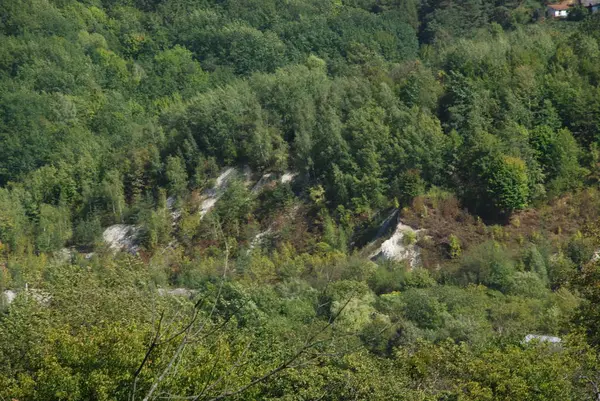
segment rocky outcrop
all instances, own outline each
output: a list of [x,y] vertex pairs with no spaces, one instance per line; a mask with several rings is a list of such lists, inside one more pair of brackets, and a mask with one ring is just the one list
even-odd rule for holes
[[270,173],[266,174],[264,174],[259,180],[252,188],[252,193],[257,193],[261,191],[264,187],[275,182],[276,182],[276,178],[274,174]]
[[541,335],[531,334],[529,334],[524,337],[523,343],[529,343],[533,341],[536,341],[542,343],[559,343],[562,341],[561,338],[553,336]]
[[223,194],[228,185],[235,176],[236,170],[235,168],[227,168],[224,172],[217,177],[215,184],[211,189],[204,191],[203,196],[204,198],[201,205],[200,209],[200,213],[201,219],[213,208],[217,201]]
[[137,253],[139,249],[136,243],[136,235],[138,230],[135,226],[122,224],[117,224],[106,228],[103,234],[103,239],[110,249],[116,252],[119,251],[126,251],[133,254]]
[[177,288],[171,289],[159,288],[157,293],[161,296],[166,296],[183,297],[192,298],[196,295],[197,291],[188,289],[186,288]]
[[381,244],[380,248],[371,254],[370,257],[373,260],[381,259],[386,260],[407,261],[412,269],[418,267],[421,263],[421,249],[416,245],[416,241],[423,230],[416,230],[409,226],[399,222],[392,236]]
[[295,178],[298,174],[296,173],[286,172],[281,176],[280,181],[282,183],[291,183]]
[[10,290],[4,290],[0,295],[0,305],[9,305],[16,299],[17,295],[18,294],[14,291]]
[[6,290],[0,293],[0,305],[10,305],[17,298],[18,294],[23,294],[30,297],[34,300],[40,304],[44,305],[48,305],[52,298],[52,296],[47,292],[43,290],[38,289],[30,288],[26,285],[25,289],[17,291],[11,290]]
[[256,247],[260,247],[265,241],[268,237],[270,235],[274,232],[270,226],[268,229],[264,231],[257,234],[250,243],[249,250],[250,251]]

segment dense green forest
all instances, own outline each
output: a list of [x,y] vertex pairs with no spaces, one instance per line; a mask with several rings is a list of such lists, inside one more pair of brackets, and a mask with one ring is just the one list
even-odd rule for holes
[[600,17],[576,7],[566,20],[546,19],[544,3],[528,0],[0,0],[0,400],[408,400],[412,401],[547,400],[600,400]]

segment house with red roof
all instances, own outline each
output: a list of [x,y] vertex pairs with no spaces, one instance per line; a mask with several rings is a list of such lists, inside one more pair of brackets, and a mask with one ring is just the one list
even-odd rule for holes
[[548,4],[547,7],[547,16],[550,18],[566,18],[568,15],[568,10],[573,6],[567,2],[563,2],[563,3],[552,4]]
[[587,8],[591,12],[596,12],[600,10],[600,0],[566,0],[559,3],[551,3],[547,4],[547,16],[550,18],[567,18],[570,9],[574,7],[579,6]]

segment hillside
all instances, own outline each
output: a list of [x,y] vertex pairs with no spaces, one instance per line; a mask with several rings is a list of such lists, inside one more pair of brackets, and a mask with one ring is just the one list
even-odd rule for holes
[[597,400],[600,395],[600,290],[600,14],[571,6],[568,19],[547,18],[545,4],[531,0],[5,0],[0,1],[0,400],[462,400]]

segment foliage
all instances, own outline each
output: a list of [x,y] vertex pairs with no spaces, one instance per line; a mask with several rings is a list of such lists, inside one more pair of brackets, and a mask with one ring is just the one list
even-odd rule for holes
[[[153,0],[5,0],[0,2],[0,363],[0,400],[253,399],[561,400],[598,399],[598,265],[600,198],[595,188],[600,170],[600,16],[575,7],[568,21],[542,21],[538,1],[428,0],[239,0],[217,1]],[[418,253],[423,266],[413,269],[406,261],[374,260],[377,249],[399,219],[424,233],[403,237]],[[129,254],[103,245],[103,230],[116,223],[131,230]],[[561,344],[522,343],[527,334],[560,335]],[[227,168],[236,178],[216,177]]]

